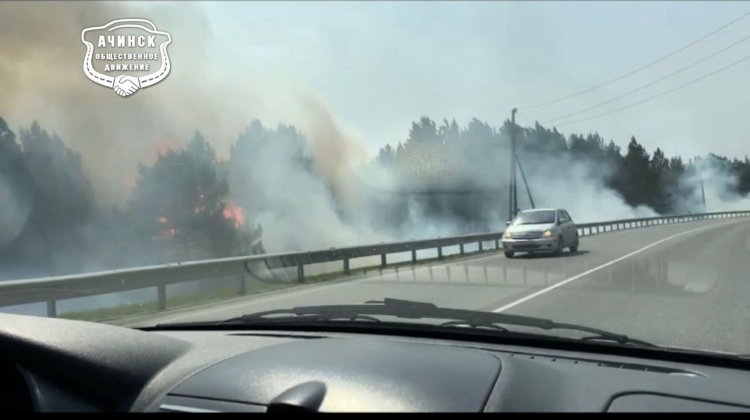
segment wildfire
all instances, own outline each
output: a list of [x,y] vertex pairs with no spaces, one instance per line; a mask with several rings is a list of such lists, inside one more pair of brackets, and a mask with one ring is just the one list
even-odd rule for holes
[[176,229],[172,226],[171,225],[167,217],[161,216],[158,220],[160,224],[165,225],[167,228],[166,232],[170,237],[174,237],[176,233]]
[[234,204],[231,200],[227,200],[224,207],[223,214],[224,218],[229,219],[234,219],[235,227],[238,228],[242,227],[245,223],[245,216],[243,210],[239,207]]

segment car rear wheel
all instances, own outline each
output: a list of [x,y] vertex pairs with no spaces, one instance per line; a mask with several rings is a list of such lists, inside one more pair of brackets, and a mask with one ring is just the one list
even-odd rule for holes
[[507,258],[513,258],[514,254],[514,252],[512,251],[505,251],[504,253]]

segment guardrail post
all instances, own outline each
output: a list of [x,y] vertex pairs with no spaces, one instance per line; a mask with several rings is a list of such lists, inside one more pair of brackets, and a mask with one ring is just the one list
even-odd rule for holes
[[247,292],[246,277],[244,272],[243,272],[239,274],[238,295],[245,295]]
[[304,282],[304,265],[300,264],[298,264],[297,269],[297,274],[298,280],[300,283]]
[[50,300],[48,301],[47,302],[47,317],[53,318],[57,318],[56,301],[54,300]]
[[161,284],[157,286],[157,304],[158,310],[165,310],[167,305],[166,292],[166,285],[162,284]]
[[350,263],[348,258],[345,258],[343,261],[343,269],[345,274],[350,274]]
[[417,254],[416,250],[412,250],[411,253],[412,263],[416,263],[417,261]]

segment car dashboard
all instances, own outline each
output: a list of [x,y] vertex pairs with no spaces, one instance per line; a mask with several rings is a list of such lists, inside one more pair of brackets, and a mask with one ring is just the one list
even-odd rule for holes
[[98,323],[4,314],[0,314],[0,410],[7,412],[345,412],[599,412],[750,411],[750,372],[741,369],[613,355],[473,341],[344,332],[209,330],[144,331]]

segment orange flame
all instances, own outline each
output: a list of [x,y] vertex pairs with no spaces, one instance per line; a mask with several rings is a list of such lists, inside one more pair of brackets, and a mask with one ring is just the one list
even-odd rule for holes
[[242,227],[245,223],[245,216],[243,211],[240,207],[235,205],[231,200],[227,200],[224,207],[223,214],[224,218],[229,219],[233,219],[236,228]]

